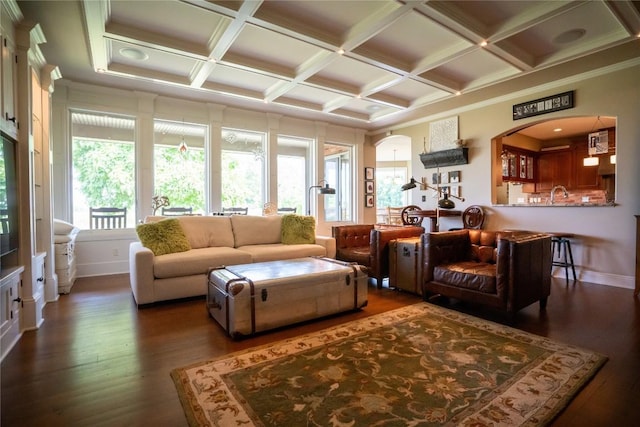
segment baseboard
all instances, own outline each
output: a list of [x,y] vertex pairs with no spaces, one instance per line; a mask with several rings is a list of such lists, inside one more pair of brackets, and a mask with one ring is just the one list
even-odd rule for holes
[[[632,276],[628,276],[606,273],[597,272],[578,267],[576,267],[576,273],[578,281],[586,282],[603,285],[616,287],[633,290],[635,287],[635,278]],[[565,277],[565,272],[564,268],[555,267],[552,272],[553,277],[564,279]],[[574,279],[570,268],[569,269],[569,280]]]
[[129,265],[128,260],[124,261],[119,261],[84,264],[76,264],[77,272],[76,278],[118,274],[129,273]]

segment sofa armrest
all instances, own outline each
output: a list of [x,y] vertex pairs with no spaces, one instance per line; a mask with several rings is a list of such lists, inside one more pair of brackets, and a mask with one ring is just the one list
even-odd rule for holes
[[138,305],[155,302],[154,291],[154,275],[153,271],[154,261],[154,255],[151,250],[143,246],[140,241],[130,242],[129,255],[130,284],[133,294],[135,300]]
[[551,277],[551,236],[543,234],[530,234],[507,239],[509,247],[509,266],[507,312],[514,312],[539,300],[545,302],[550,293]]
[[328,236],[316,236],[316,244],[323,246],[326,250],[326,257],[336,259],[336,239],[332,237]]

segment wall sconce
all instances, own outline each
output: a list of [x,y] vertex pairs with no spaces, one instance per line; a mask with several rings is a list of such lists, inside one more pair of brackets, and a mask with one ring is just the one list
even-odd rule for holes
[[417,187],[417,181],[412,177],[411,176],[410,182],[407,183],[402,185],[401,187],[401,191],[406,191]]
[[[310,186],[308,190],[307,204],[308,212],[307,210],[307,215],[311,215],[310,202],[312,189],[317,188],[315,189],[320,189],[319,193],[323,195],[328,194],[335,194],[336,190],[333,188],[331,188],[326,180],[322,180],[316,185]],[[324,181],[325,185],[323,186],[321,185]]]
[[[424,181],[420,183],[422,189],[426,190],[429,189],[436,191],[439,198],[443,193],[443,198],[438,201],[438,207],[448,209],[455,208],[455,203],[449,199],[451,197],[463,202],[466,200],[462,197],[460,197],[449,194],[443,189],[441,189],[439,185],[437,187],[433,187],[429,185]],[[416,187],[418,183],[412,176],[410,180],[407,184],[402,185],[401,190],[404,191],[410,190]]]

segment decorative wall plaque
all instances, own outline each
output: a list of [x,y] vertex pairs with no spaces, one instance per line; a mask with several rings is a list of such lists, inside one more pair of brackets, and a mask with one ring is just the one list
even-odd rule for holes
[[454,148],[457,146],[458,134],[458,116],[448,118],[430,123],[429,132],[430,150],[431,152],[444,150]]
[[513,120],[554,112],[575,107],[574,106],[574,91],[571,91],[519,104],[513,105]]

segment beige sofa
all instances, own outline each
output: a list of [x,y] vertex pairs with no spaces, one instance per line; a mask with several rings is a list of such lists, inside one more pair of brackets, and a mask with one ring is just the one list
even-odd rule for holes
[[[138,305],[148,304],[161,301],[205,295],[207,287],[207,271],[212,267],[289,259],[311,256],[319,256],[335,258],[336,250],[335,241],[332,237],[316,236],[315,244],[281,244],[281,230],[282,216],[254,216],[234,215],[232,216],[184,216],[178,218],[191,247],[188,251],[155,256],[153,252],[138,241],[131,243],[129,256],[130,268],[130,283],[135,300]],[[145,221],[156,221],[164,217],[149,217]]]

